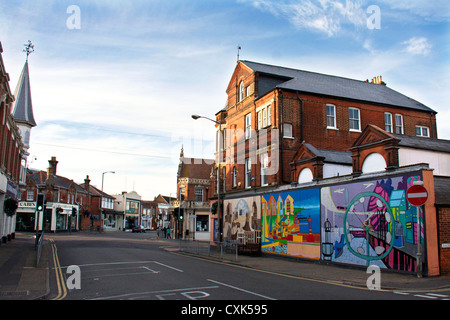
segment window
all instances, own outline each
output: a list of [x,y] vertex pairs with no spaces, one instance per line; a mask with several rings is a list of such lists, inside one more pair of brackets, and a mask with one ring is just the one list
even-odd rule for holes
[[292,124],[285,123],[284,125],[283,123],[283,137],[286,138],[293,138],[292,125]]
[[336,113],[335,106],[333,105],[327,105],[326,108],[327,126],[327,128],[336,128]]
[[395,133],[399,134],[403,134],[403,118],[401,114],[396,114],[395,117]]
[[268,105],[268,106],[261,109],[257,112],[258,130],[266,127],[270,125],[271,125],[271,105]]
[[236,167],[233,167],[233,181],[232,186],[235,187],[237,186],[237,171]]
[[268,152],[261,154],[261,186],[265,186],[268,185],[268,169],[269,165]]
[[27,201],[33,201],[34,199],[34,191],[32,190],[27,190]]
[[251,136],[251,114],[247,114],[245,117],[245,139],[249,139]]
[[198,232],[205,231],[209,231],[209,216],[207,215],[196,215],[196,231]]
[[361,131],[360,122],[360,113],[359,109],[353,108],[349,108],[349,130],[352,131]]
[[250,92],[250,87],[249,85],[246,89],[246,96],[250,96],[251,90]]
[[196,186],[195,189],[195,201],[199,201],[199,202],[203,201],[203,187],[201,186]]
[[247,158],[245,161],[245,188],[250,188],[251,186],[251,158]]
[[390,113],[386,113],[384,114],[385,120],[385,131],[390,133],[394,132],[392,130],[392,114]]
[[420,126],[416,126],[416,136],[429,137],[430,137],[429,133],[429,129],[428,127]]
[[245,94],[244,91],[245,93],[244,89],[245,91],[244,83],[245,82],[241,81],[239,87],[239,102],[243,100],[245,96],[243,95]]

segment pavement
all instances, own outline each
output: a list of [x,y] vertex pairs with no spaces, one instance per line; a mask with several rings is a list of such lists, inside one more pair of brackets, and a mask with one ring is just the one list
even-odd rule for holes
[[[44,300],[50,297],[50,278],[53,267],[51,244],[46,239],[44,243],[39,263],[37,266],[34,234],[29,233],[16,233],[15,238],[8,242],[0,245],[0,300]],[[150,241],[159,242],[162,248],[168,251],[191,256],[195,258],[204,259],[270,273],[282,274],[288,276],[316,281],[367,288],[367,281],[370,275],[364,268],[355,268],[333,264],[328,264],[270,255],[251,256],[220,253],[220,256],[211,252],[188,252],[180,247],[178,240],[158,239],[151,237]],[[381,270],[381,289],[402,292],[421,292],[444,291],[450,290],[450,275],[444,275],[432,277],[417,277],[417,275],[391,272]]]

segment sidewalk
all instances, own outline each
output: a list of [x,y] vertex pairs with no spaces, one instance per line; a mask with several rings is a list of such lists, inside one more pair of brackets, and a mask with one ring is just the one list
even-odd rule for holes
[[35,239],[33,233],[16,233],[16,237],[9,242],[0,246],[0,300],[30,300],[45,299],[49,293],[49,264],[51,257],[49,244],[44,240],[39,266],[36,266],[36,260]]

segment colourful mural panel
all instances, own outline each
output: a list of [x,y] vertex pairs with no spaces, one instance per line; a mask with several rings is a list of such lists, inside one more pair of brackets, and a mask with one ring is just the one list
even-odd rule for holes
[[320,193],[319,189],[308,189],[306,190],[298,190],[261,196],[261,220],[262,226],[261,243],[262,251],[277,254],[298,257],[313,259],[320,259]]
[[[377,265],[383,268],[401,271],[416,272],[417,235],[417,213],[422,221],[423,210],[410,205],[406,199],[406,191],[417,180],[421,180],[421,176],[403,176],[384,179],[326,187],[321,189],[321,223],[322,259],[336,262],[360,265]],[[421,242],[423,241],[423,225],[421,221]]]
[[238,240],[238,237],[246,232],[253,231],[261,231],[261,208],[260,210],[261,203],[259,195],[254,197],[249,197],[237,199],[225,200],[224,203],[224,230],[223,237],[225,241],[233,241]]

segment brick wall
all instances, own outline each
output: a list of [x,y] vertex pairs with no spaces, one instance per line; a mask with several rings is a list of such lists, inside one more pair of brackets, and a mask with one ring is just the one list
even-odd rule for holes
[[450,248],[442,248],[442,244],[450,244],[450,207],[437,207],[438,212],[439,248],[440,264],[440,268],[441,274],[450,274]]

